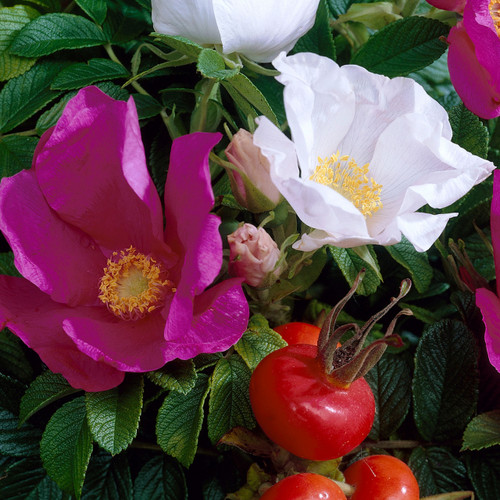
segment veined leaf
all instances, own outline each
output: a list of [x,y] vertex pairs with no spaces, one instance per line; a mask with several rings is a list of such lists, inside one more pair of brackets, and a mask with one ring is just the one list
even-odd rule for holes
[[172,392],[168,394],[158,412],[156,427],[156,432],[158,439],[158,443],[166,453],[174,457],[186,467],[191,465],[196,454],[199,434],[201,430],[204,415],[203,406],[210,387],[207,374],[199,374],[193,389],[186,394]]
[[93,437],[102,448],[114,455],[128,447],[137,434],[142,407],[143,389],[143,378],[139,376],[133,376],[129,375],[122,384],[110,390],[99,392],[86,393],[86,402],[87,418],[90,431]]
[[49,421],[43,434],[40,444],[40,454],[43,464],[49,475],[58,485],[61,489],[80,498],[86,472],[92,451],[92,438],[87,424],[84,397],[79,397],[65,404],[55,412]]
[[370,71],[391,77],[402,76],[426,67],[443,54],[447,48],[446,43],[440,39],[447,36],[449,30],[448,26],[436,20],[427,18],[414,16],[405,18],[390,24],[373,35],[369,39],[353,57],[350,63],[362,66]]
[[255,419],[252,412],[248,391],[251,373],[249,369],[240,356],[234,355],[229,358],[223,358],[217,363],[212,376],[212,386],[209,403],[208,426],[208,432],[210,440],[215,443],[229,430],[233,427],[240,425],[252,429],[255,425]]
[[106,17],[107,11],[107,2],[104,0],[76,0],[76,2],[84,12],[86,12],[98,25],[102,25]]
[[185,394],[189,393],[196,383],[197,374],[195,368],[193,360],[181,360],[177,359],[168,363],[158,370],[146,373],[146,376],[152,381],[161,387],[167,390],[171,390]]
[[3,177],[11,176],[31,166],[34,151],[38,142],[38,139],[34,137],[27,137],[15,135],[10,135],[0,138],[0,176]]
[[500,410],[494,410],[477,416],[469,422],[463,436],[463,441],[462,450],[479,450],[483,448],[500,445]]
[[51,54],[62,49],[75,49],[102,45],[108,41],[103,32],[93,23],[84,17],[65,13],[51,13],[36,18],[24,27],[16,36],[11,45],[10,52],[16,55],[27,57],[38,57]]
[[28,424],[23,424],[20,428],[17,416],[10,412],[5,410],[0,410],[0,455],[19,457],[29,457],[38,455],[39,451],[40,434],[40,430]]

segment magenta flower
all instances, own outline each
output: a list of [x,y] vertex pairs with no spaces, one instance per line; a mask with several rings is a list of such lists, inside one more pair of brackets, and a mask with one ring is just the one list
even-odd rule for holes
[[467,108],[480,117],[488,119],[500,116],[500,16],[499,11],[500,3],[492,0],[467,0],[463,14],[463,20],[451,29],[447,40],[450,45],[448,56],[448,64],[451,80],[457,92]]
[[428,0],[428,3],[433,6],[443,10],[461,12],[463,11],[466,1],[467,0]]
[[480,288],[476,290],[476,304],[481,310],[485,327],[485,342],[489,360],[499,373],[500,371],[500,266],[500,171],[494,171],[493,198],[491,208],[491,216],[490,220],[492,241],[494,253],[495,266],[497,278],[496,282],[497,290],[496,294],[485,288]]
[[247,325],[248,307],[238,279],[227,280],[207,289],[219,273],[222,263],[222,242],[218,232],[219,218],[209,213],[214,203],[208,165],[208,153],[220,138],[220,134],[196,133],[174,140],[165,191],[165,231],[160,200],[147,170],[136,110],[132,98],[127,102],[115,101],[93,86],[80,91],[68,104],[56,126],[43,135],[35,152],[32,168],[2,180],[0,187],[0,226],[14,253],[16,267],[24,278],[0,276],[0,321],[37,352],[51,370],[62,374],[72,386],[89,391],[105,390],[116,386],[124,379],[124,372],[143,372],[158,369],[173,358],[188,359],[200,354],[226,350],[238,340]]

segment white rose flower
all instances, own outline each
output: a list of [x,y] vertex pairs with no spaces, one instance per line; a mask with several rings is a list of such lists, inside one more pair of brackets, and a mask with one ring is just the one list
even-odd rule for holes
[[353,65],[339,66],[331,60],[311,53],[301,53],[287,58],[283,52],[272,63],[282,73],[277,79],[284,84],[284,102],[293,142],[263,116],[258,119],[259,125],[254,134],[254,142],[271,163],[271,179],[303,222],[314,229],[293,245],[297,249],[310,252],[326,244],[347,248],[368,244],[392,245],[400,241],[403,233],[419,252],[427,250],[438,237],[454,213],[433,215],[416,211],[427,204],[435,208],[443,208],[458,200],[474,186],[489,176],[494,167],[492,163],[473,155],[451,141],[452,132],[446,111],[412,79],[402,77],[390,79]]
[[297,40],[311,28],[314,22],[319,0],[152,0],[152,17],[154,28],[158,33],[182,36],[203,45],[221,45],[225,54],[237,52],[257,62],[270,62],[282,51],[289,51],[295,44]]

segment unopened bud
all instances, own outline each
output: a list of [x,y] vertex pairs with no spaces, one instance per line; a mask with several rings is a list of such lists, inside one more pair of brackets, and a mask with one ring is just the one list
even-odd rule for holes
[[228,240],[230,247],[230,254],[229,271],[232,275],[243,277],[248,284],[255,287],[269,286],[275,282],[282,270],[283,265],[275,268],[280,256],[280,251],[274,241],[263,228],[257,228],[251,224],[245,223],[234,232],[228,236]]

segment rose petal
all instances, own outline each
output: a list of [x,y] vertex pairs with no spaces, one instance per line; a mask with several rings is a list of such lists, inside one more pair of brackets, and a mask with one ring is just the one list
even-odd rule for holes
[[147,170],[135,106],[132,99],[127,103],[110,98],[95,87],[88,87],[81,90],[67,105],[60,119],[42,148],[37,149],[34,165],[40,187],[49,204],[63,220],[79,228],[88,234],[103,247],[110,250],[121,250],[132,245],[142,251],[149,252],[153,245],[153,239],[161,237],[163,229],[160,202]]
[[[495,268],[498,274],[500,274],[500,171],[496,170],[494,173],[493,190],[493,194],[491,206],[490,218],[491,236],[494,253]],[[500,295],[500,279],[497,279],[497,295]]]
[[488,355],[490,362],[499,373],[500,371],[500,299],[492,292],[486,289],[476,289],[476,305],[480,308],[485,326],[485,342]]
[[51,296],[53,300],[73,306],[79,304],[94,304],[97,299],[99,282],[106,259],[93,240],[78,229],[63,222],[48,205],[40,190],[33,170],[25,170],[12,177],[3,179],[0,185],[0,228],[7,239],[14,253],[16,266],[20,273],[43,291]]
[[[80,351],[73,342],[64,332],[62,328],[62,322],[70,315],[75,313],[76,309],[55,303],[45,294],[25,279],[7,276],[0,276],[0,322],[21,338],[26,345],[36,351],[44,363],[55,373],[60,373],[67,379],[71,386],[91,392],[111,389],[121,383],[124,377],[124,373],[113,368],[100,360],[93,360]],[[92,315],[95,308],[83,307],[78,308],[79,314]]]
[[260,62],[270,62],[282,51],[288,52],[295,44],[297,40],[313,26],[318,6],[320,0],[213,0],[215,14],[222,42],[224,53],[240,52],[251,59]]
[[152,20],[155,31],[164,34],[184,37],[194,41],[200,44],[221,44],[221,39],[214,13],[213,0],[152,0]]
[[63,321],[64,330],[82,352],[94,360],[101,360],[121,371],[140,372],[155,370],[164,365],[167,359],[166,344],[163,338],[164,321],[160,313],[151,313],[142,320],[132,321],[124,321],[116,318],[104,308],[100,308],[99,314],[92,317],[74,314]]
[[169,358],[189,359],[201,353],[222,352],[236,343],[244,332],[247,325],[249,312],[248,304],[241,287],[241,278],[235,278],[226,280],[206,291],[195,299],[194,308],[194,316],[189,329],[184,331],[173,328],[167,323],[164,335],[169,347]]

